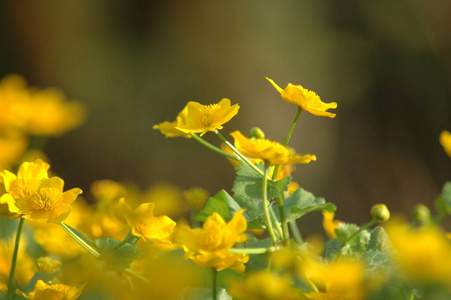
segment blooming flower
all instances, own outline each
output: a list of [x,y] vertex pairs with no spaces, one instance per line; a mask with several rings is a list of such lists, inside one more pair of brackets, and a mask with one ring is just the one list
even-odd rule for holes
[[55,300],[74,300],[78,298],[82,292],[82,288],[77,286],[70,286],[63,284],[54,284],[50,285],[41,280],[38,280],[35,285],[34,289],[27,295],[19,290],[20,295],[21,295],[28,299],[39,300],[46,300],[50,299]]
[[0,169],[8,168],[17,163],[25,151],[28,143],[28,137],[22,133],[18,131],[5,131],[0,133]]
[[159,124],[154,125],[152,129],[158,129],[163,134],[167,137],[177,137],[182,136],[187,138],[191,138],[192,137],[188,134],[176,128],[179,124],[184,124],[187,116],[188,110],[186,106],[178,115],[175,122],[170,122],[166,121]]
[[229,268],[234,269],[240,272],[244,272],[244,264],[248,261],[249,257],[245,254],[235,254],[227,252],[235,243],[243,242],[247,239],[243,233],[247,227],[247,222],[243,215],[244,210],[238,210],[228,224],[218,213],[214,213],[207,218],[202,228],[192,229],[183,224],[177,232],[175,238],[176,242],[182,245],[186,254],[186,257],[192,260],[201,266],[208,268],[213,266],[218,271]]
[[0,199],[0,203],[7,204],[11,213],[19,213],[19,210],[16,206],[16,201],[20,199],[25,199],[30,197],[37,191],[40,184],[43,179],[48,178],[48,174],[47,172],[50,166],[46,163],[39,159],[37,159],[33,162],[25,162],[20,165],[17,176],[9,171],[7,170],[0,172],[0,175],[3,179],[6,192]]
[[440,143],[447,154],[451,159],[451,133],[447,131],[442,131],[439,139]]
[[154,203],[144,203],[140,205],[133,211],[123,198],[120,201],[120,207],[123,208],[126,220],[130,227],[134,236],[141,237],[146,240],[150,240],[156,244],[171,245],[169,238],[173,231],[176,224],[173,220],[166,216],[161,216],[157,217],[153,216],[155,205]]
[[329,109],[334,109],[338,106],[336,102],[326,103],[322,102],[319,96],[314,92],[304,88],[300,85],[292,85],[290,82],[285,89],[280,88],[273,80],[266,77],[266,78],[276,89],[280,93],[282,98],[286,101],[290,103],[294,104],[316,116],[325,116],[333,118],[337,115],[326,111]]
[[186,107],[186,115],[184,121],[182,118],[178,119],[176,129],[177,129],[185,133],[200,133],[201,136],[208,132],[223,128],[223,124],[227,122],[235,116],[238,112],[239,108],[239,104],[231,105],[230,99],[224,98],[218,104],[203,105],[197,102],[189,101]]
[[257,158],[269,163],[272,166],[281,164],[308,163],[317,159],[315,155],[300,155],[295,153],[286,147],[276,142],[265,139],[254,139],[252,140],[246,137],[238,131],[231,132],[231,134],[235,141],[235,147],[244,155],[251,158]]
[[47,219],[49,223],[58,223],[67,218],[72,208],[71,204],[73,203],[78,195],[82,193],[81,189],[76,188],[63,192],[64,182],[61,178],[57,177],[42,179],[36,191],[28,197],[23,197],[16,200],[15,204],[21,213],[25,215],[32,220]]

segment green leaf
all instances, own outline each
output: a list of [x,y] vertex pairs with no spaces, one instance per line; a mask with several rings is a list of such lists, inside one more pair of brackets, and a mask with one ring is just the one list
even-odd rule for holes
[[[181,298],[181,300],[211,300],[213,299],[212,294],[212,290],[208,288],[194,287],[188,287],[184,292]],[[232,298],[227,292],[224,288],[217,288],[217,300],[233,300]]]
[[446,182],[443,187],[441,195],[436,199],[435,204],[437,211],[443,215],[451,215],[451,182]]
[[325,255],[326,259],[330,261],[334,259],[338,254],[341,250],[343,246],[343,245],[335,238],[328,241],[325,246]]
[[[213,197],[209,198],[205,206],[196,216],[196,221],[204,222],[209,216],[215,212],[219,214],[227,221],[229,221],[237,211],[241,209],[241,207],[225,190],[221,190]],[[246,212],[243,214],[248,220],[249,218]]]
[[[325,210],[329,212],[333,212],[336,210],[336,206],[331,203],[327,203],[324,198],[319,198],[315,197],[312,193],[305,190],[301,188],[299,188],[284,200],[286,216],[287,220],[295,220],[310,212],[314,211],[318,211]],[[277,204],[274,209],[276,216],[279,217],[279,210]]]
[[393,262],[390,257],[388,251],[369,250],[364,252],[363,257],[367,267],[366,270],[371,273],[375,274],[379,271],[383,271],[384,274],[387,274],[393,271],[393,266],[394,266]]
[[368,245],[366,247],[367,251],[368,250],[387,251],[391,249],[390,242],[390,241],[387,234],[383,228],[379,226],[377,227],[371,231],[370,238]]
[[[262,180],[263,178],[250,167],[246,165],[240,165],[236,167],[237,172],[237,176],[234,183],[232,190],[235,193],[234,196],[241,199],[248,201],[253,201],[258,202],[262,201]],[[288,176],[278,181],[268,181],[268,190],[267,195],[268,199],[272,199],[282,195],[282,193],[288,189],[288,186],[291,180],[291,176]],[[263,171],[264,166],[262,162],[256,166]]]
[[341,223],[338,228],[335,229],[335,231],[337,238],[330,240],[326,243],[326,256],[328,259],[332,259],[340,252],[344,255],[351,255],[363,252],[370,240],[370,233],[366,230],[364,230],[355,237],[349,242],[349,238],[360,229],[357,225],[353,224],[349,224]]
[[118,248],[116,247],[122,242],[112,238],[96,239],[95,244],[101,255],[98,259],[105,262],[105,269],[112,271],[122,271],[125,269],[129,268],[131,263],[140,255],[141,251],[133,245],[128,243],[124,244]]

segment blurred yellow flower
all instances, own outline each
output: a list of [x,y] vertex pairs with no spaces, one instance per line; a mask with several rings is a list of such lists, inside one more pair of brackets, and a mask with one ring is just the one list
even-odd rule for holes
[[146,240],[149,240],[153,242],[158,246],[160,244],[167,245],[171,245],[171,241],[169,239],[175,227],[176,223],[167,216],[163,216],[155,217],[153,213],[155,207],[155,203],[144,203],[140,205],[133,211],[123,198],[122,198],[119,205],[123,210],[126,219],[131,229],[134,236],[141,237]]
[[323,210],[322,212],[323,216],[323,227],[326,233],[329,238],[336,238],[335,229],[338,228],[338,227],[341,222],[337,220],[334,220],[334,212],[328,212]]
[[209,197],[209,193],[204,189],[200,187],[193,187],[189,189],[184,191],[183,194],[184,197],[191,206],[195,211],[200,211],[208,199]]
[[[7,293],[8,287],[8,282],[12,261],[13,252],[14,248],[14,239],[0,239],[0,291]],[[20,262],[16,265],[16,269],[14,279],[16,286],[25,286],[31,279],[34,275],[34,268],[35,264],[32,258],[26,254],[25,250],[26,244],[22,242],[19,248],[18,257],[17,261]]]
[[308,163],[316,160],[316,155],[304,155],[302,156],[294,152],[280,144],[266,139],[255,139],[251,140],[238,131],[231,132],[231,134],[235,141],[235,147],[245,156],[252,158],[257,158],[269,163],[270,166],[282,164]]
[[177,137],[182,136],[187,138],[191,138],[192,137],[188,134],[176,128],[178,124],[182,124],[186,123],[186,119],[188,111],[188,107],[185,107],[178,115],[175,122],[170,122],[166,121],[159,124],[154,125],[153,128],[158,130],[167,137]]
[[2,131],[0,134],[0,168],[3,169],[9,168],[18,162],[25,151],[28,144],[28,137],[22,133],[18,131]]
[[279,300],[302,299],[301,294],[295,290],[290,282],[287,278],[280,277],[265,270],[251,273],[242,281],[236,281],[232,282],[230,287],[229,292],[233,299],[250,300],[259,300],[263,299],[268,300]]
[[52,273],[57,271],[61,264],[61,262],[53,259],[47,256],[46,257],[42,257],[38,258],[36,262],[37,266],[36,271],[40,273]]
[[61,178],[57,177],[43,179],[38,186],[37,191],[30,196],[17,199],[15,203],[16,207],[19,209],[20,213],[25,215],[32,220],[46,219],[50,223],[58,223],[67,218],[72,208],[71,204],[73,203],[78,195],[82,193],[80,189],[76,188],[63,192],[64,182]]
[[281,95],[284,100],[288,102],[298,106],[302,109],[307,111],[314,115],[319,116],[325,116],[333,118],[337,115],[326,111],[329,109],[334,109],[338,106],[336,102],[326,103],[322,102],[319,96],[314,92],[304,88],[300,85],[292,85],[290,82],[284,90],[277,85],[273,80],[266,77],[266,78],[274,87]]
[[186,256],[201,266],[208,268],[213,266],[218,271],[225,269],[233,269],[244,273],[244,264],[248,261],[249,257],[245,254],[233,254],[226,251],[236,243],[240,243],[246,241],[246,236],[244,233],[247,227],[247,222],[243,215],[244,210],[239,210],[233,217],[228,224],[218,213],[214,213],[207,218],[202,228],[192,229],[183,224],[176,232],[175,237],[175,241],[183,246]]
[[41,90],[34,88],[28,88],[25,81],[21,76],[15,75],[11,75],[4,78],[0,83],[0,129],[17,129],[24,130],[34,135],[51,136],[59,136],[72,129],[78,126],[84,121],[85,115],[85,109],[81,102],[74,101],[68,102],[62,92],[54,88],[50,88]]
[[431,226],[427,226],[419,228],[412,228],[407,224],[402,224],[395,222],[386,226],[386,229],[394,248],[394,255],[400,267],[400,270],[404,276],[412,280],[425,283],[436,282],[445,282],[449,284],[451,281],[449,275],[451,272],[451,245],[445,234],[439,228]]
[[177,124],[176,129],[186,133],[200,133],[201,136],[208,132],[223,128],[223,124],[229,121],[238,113],[239,108],[239,104],[231,105],[230,99],[224,98],[218,104],[203,105],[197,102],[191,101],[187,103],[185,120],[177,120]]
[[78,298],[82,292],[82,288],[79,286],[70,286],[63,284],[54,284],[50,285],[39,279],[36,283],[34,288],[28,295],[20,291],[17,292],[23,296],[27,299],[40,300],[74,300]]
[[31,134],[45,136],[60,136],[68,131],[77,127],[83,123],[85,118],[85,109],[83,103],[76,101],[72,101],[68,102],[62,92],[53,88],[50,88],[42,90],[32,90],[31,95],[30,110],[31,112],[25,129]]
[[26,82],[21,76],[13,74],[5,77],[0,81],[0,130],[7,130],[23,128],[27,121],[29,113],[29,109],[28,104],[30,100],[30,95],[26,88]]
[[364,287],[364,267],[362,263],[355,261],[339,260],[330,265],[324,266],[323,268],[315,267],[309,270],[310,278],[317,286],[324,287],[324,291],[307,293],[312,299],[325,300],[360,300],[365,299],[366,293]]
[[0,172],[0,175],[3,179],[6,192],[0,199],[0,203],[7,204],[11,213],[21,213],[16,205],[16,201],[23,199],[27,199],[37,192],[42,180],[48,178],[48,173],[49,165],[41,160],[39,158],[33,162],[25,162],[21,164],[16,175],[7,170]]
[[451,133],[447,131],[442,131],[439,139],[440,143],[448,156],[451,158]]

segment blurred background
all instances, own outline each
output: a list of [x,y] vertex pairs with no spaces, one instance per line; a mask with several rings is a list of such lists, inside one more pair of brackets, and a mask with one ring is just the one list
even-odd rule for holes
[[[302,114],[290,143],[300,154],[317,154],[318,160],[307,165],[298,165],[293,177],[302,187],[338,205],[337,219],[360,223],[368,220],[371,205],[383,202],[394,212],[408,212],[413,204],[423,202],[431,207],[445,180],[451,180],[451,162],[438,142],[440,131],[451,130],[451,2],[446,0],[428,1],[415,0],[343,1],[326,0],[312,1],[289,0],[285,1],[252,0],[236,1],[117,1],[56,1],[28,0],[24,1],[3,1],[0,10],[0,77],[14,72],[23,75],[32,86],[61,88],[70,99],[83,100],[89,113],[84,125],[60,138],[50,139],[46,150],[55,171],[66,180],[66,188],[79,187],[87,191],[92,181],[100,179],[129,180],[145,187],[162,180],[172,182],[184,188],[201,185],[213,195],[223,188],[230,191],[234,178],[234,171],[227,161],[194,141],[181,138],[166,138],[151,126],[164,121],[172,121],[189,100],[205,104],[216,103],[224,97],[240,105],[240,112],[221,132],[226,136],[237,128],[247,135],[251,127],[260,126],[268,138],[282,142],[296,112],[296,107],[283,101],[264,76],[270,77],[283,88],[288,83],[299,84],[318,93],[324,102],[338,102],[335,119]],[[219,145],[214,134],[205,134],[207,140]],[[321,223],[321,216],[317,214],[313,223]]]

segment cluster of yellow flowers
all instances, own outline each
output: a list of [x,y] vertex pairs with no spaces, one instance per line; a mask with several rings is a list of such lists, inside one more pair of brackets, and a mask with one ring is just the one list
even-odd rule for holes
[[85,109],[83,103],[76,101],[67,101],[63,93],[59,90],[54,88],[40,89],[27,87],[25,80],[20,75],[10,75],[0,80],[0,168],[9,168],[19,162],[28,146],[29,142],[31,136],[50,137],[60,136],[67,132],[79,126],[85,120]]
[[[283,90],[272,79],[267,79],[284,100],[299,107],[283,144],[267,139],[260,128],[252,128],[249,139],[238,130],[230,133],[235,143],[230,142],[218,131],[238,113],[239,107],[226,98],[215,104],[205,105],[189,101],[173,122],[164,122],[153,126],[167,137],[186,137],[227,158],[235,166],[237,175],[232,190],[233,196],[223,189],[211,198],[205,189],[197,187],[184,190],[170,183],[161,182],[143,190],[135,185],[106,180],[93,182],[89,194],[76,187],[65,191],[63,179],[50,175],[50,165],[42,159],[23,159],[26,145],[13,155],[14,159],[0,161],[5,167],[0,173],[0,225],[5,234],[0,234],[0,299],[65,300],[99,298],[103,299],[222,300],[229,299],[254,300],[316,299],[321,300],[406,299],[450,299],[451,245],[449,235],[439,228],[439,223],[451,213],[451,182],[446,183],[436,203],[437,215],[433,216],[425,205],[415,207],[411,224],[396,218],[382,227],[373,225],[389,221],[390,213],[385,205],[377,204],[371,210],[371,221],[361,226],[335,220],[335,205],[313,195],[291,180],[294,164],[305,164],[316,160],[316,155],[301,155],[288,146],[295,124],[303,110],[317,116],[336,117],[327,110],[337,108],[336,102],[324,103],[317,94],[298,85],[289,84]],[[60,91],[28,89],[23,79],[15,75],[0,81],[0,123],[0,138],[8,134],[56,136],[80,124],[84,114],[81,104],[64,102]],[[303,238],[296,220],[311,212],[322,212],[324,230],[329,239],[311,237]],[[451,134],[445,130],[440,136],[440,143],[451,158]],[[211,131],[219,138],[220,146],[213,145],[201,137]],[[38,106],[46,115],[40,120],[28,112]],[[18,224],[17,231],[7,229]]]

